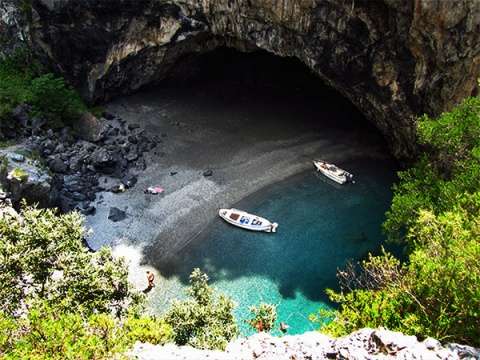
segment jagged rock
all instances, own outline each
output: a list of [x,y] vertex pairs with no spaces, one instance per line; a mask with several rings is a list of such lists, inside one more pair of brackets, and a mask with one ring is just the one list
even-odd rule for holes
[[[25,138],[25,144],[1,151],[10,165],[3,170],[1,183],[5,191],[5,200],[11,201],[15,206],[19,205],[19,201],[24,198],[30,203],[37,203],[44,207],[57,207],[63,212],[78,210],[87,215],[95,212],[95,208],[91,206],[90,202],[96,200],[96,193],[106,190],[99,186],[98,175],[102,174],[121,179],[122,185],[113,188],[111,192],[121,192],[137,183],[137,177],[129,173],[129,169],[144,170],[147,166],[145,160],[137,150],[137,146],[150,143],[147,137],[143,135],[144,131],[140,131],[134,138],[137,145],[130,143],[126,138],[117,138],[118,134],[113,137],[94,143],[83,139],[75,138],[71,129],[66,127],[55,133],[49,129],[45,130],[41,136],[32,135]],[[44,163],[39,159],[27,159],[22,153],[33,155],[33,151],[39,153],[44,157]],[[8,172],[15,168],[19,168],[18,172]],[[46,164],[51,174],[44,170]],[[19,107],[18,112],[22,111],[23,107]],[[43,171],[47,177],[41,175]]]
[[117,155],[111,152],[104,148],[99,148],[93,152],[92,157],[92,165],[96,167],[99,171],[106,174],[110,174],[114,172],[114,170],[117,165],[119,159]]
[[129,162],[133,162],[137,160],[138,159],[138,155],[136,154],[130,154],[126,156],[126,160]]
[[129,124],[128,127],[129,130],[132,131],[141,127],[140,126],[139,124]]
[[[276,337],[264,332],[253,335],[246,339],[242,338],[231,341],[223,352],[194,349],[188,346],[162,345],[154,345],[137,342],[128,354],[139,360],[189,359],[204,360],[273,360],[309,359],[314,360],[334,359],[366,360],[402,359],[406,360],[419,359],[425,360],[436,359],[448,360],[469,359],[480,359],[480,353],[478,349],[448,344],[444,348],[439,342],[432,347],[434,340],[430,339],[420,343],[415,337],[407,336],[397,332],[391,332],[385,329],[362,329],[347,336],[335,339],[318,332],[308,332],[301,335],[288,335],[280,337]],[[387,352],[379,352],[378,348],[370,346],[372,337],[388,348]]]
[[84,112],[76,124],[75,129],[76,133],[79,138],[90,142],[96,142],[101,140],[105,137],[108,132],[108,125],[102,121],[98,119],[92,114],[88,112]]
[[470,346],[468,346],[457,344],[452,344],[450,343],[446,345],[446,348],[451,351],[455,354],[461,359],[478,360],[480,359],[480,349],[477,349]]
[[102,117],[108,120],[114,120],[115,118],[115,116],[109,113],[104,111],[103,113],[102,111]]
[[36,116],[32,119],[32,135],[37,135],[41,133],[41,128],[47,124],[45,123],[47,123],[45,118],[40,118]]
[[53,207],[57,204],[59,199],[57,190],[52,185],[52,176],[45,170],[35,165],[32,161],[27,160],[24,156],[14,152],[19,148],[25,149],[19,146],[0,150],[0,156],[4,157],[5,161],[0,172],[0,182],[4,190],[8,192],[13,206],[17,207],[23,199],[32,204],[36,203],[41,207]]
[[125,177],[128,172],[129,165],[127,159],[123,158],[125,157],[118,156],[117,160],[116,165],[111,174],[113,176],[119,179]]
[[86,215],[86,216],[95,214],[96,210],[96,208],[92,205],[88,203],[80,203],[75,205],[74,210],[76,210],[80,212],[81,214]]
[[73,145],[76,141],[72,133],[72,129],[69,127],[63,127],[60,131],[58,135],[58,141],[61,143],[59,144],[65,146],[63,147],[68,147],[68,145]]
[[6,153],[5,155],[7,159],[11,160],[17,163],[21,163],[25,162],[25,158],[23,155],[16,153]]
[[31,119],[29,113],[29,108],[28,106],[24,104],[25,105],[19,105],[17,106],[13,109],[11,114],[13,119],[20,127],[25,128],[28,126],[31,121]]
[[128,135],[128,141],[133,144],[137,144],[138,142],[138,137],[134,135],[130,135],[129,137]]
[[131,174],[126,174],[121,180],[124,185],[126,189],[133,187],[137,182],[137,178],[135,175]]
[[123,211],[115,207],[111,207],[110,210],[109,214],[108,219],[114,222],[121,221],[125,219],[126,215],[125,211]]
[[136,169],[141,170],[143,171],[147,169],[147,164],[144,158],[142,157],[137,159],[134,165]]
[[48,165],[53,172],[60,173],[65,173],[68,167],[68,164],[58,157],[55,157],[54,159],[50,161]]

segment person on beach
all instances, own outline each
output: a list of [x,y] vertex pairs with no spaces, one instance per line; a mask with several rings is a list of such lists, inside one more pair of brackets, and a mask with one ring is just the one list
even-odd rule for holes
[[148,288],[150,289],[154,287],[155,287],[154,278],[154,274],[149,271],[146,271],[148,283]]
[[265,330],[265,326],[264,325],[263,320],[260,320],[259,323],[255,324],[255,326],[257,329],[259,333]]
[[280,322],[280,330],[284,333],[286,333],[288,328],[290,327],[287,324],[286,326],[284,322]]

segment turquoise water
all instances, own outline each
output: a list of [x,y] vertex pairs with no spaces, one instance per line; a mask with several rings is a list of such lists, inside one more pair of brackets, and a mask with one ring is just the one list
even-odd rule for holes
[[261,301],[277,304],[278,322],[282,321],[289,325],[288,334],[298,334],[317,329],[318,325],[309,321],[309,315],[317,313],[320,308],[334,309],[335,304],[331,303],[325,293],[326,288],[339,288],[336,276],[337,268],[343,268],[346,259],[365,259],[369,252],[379,253],[384,242],[381,226],[392,197],[392,185],[396,180],[397,165],[390,159],[373,161],[365,159],[337,164],[354,174],[355,184],[339,185],[327,179],[313,169],[271,186],[235,204],[226,204],[222,207],[235,207],[266,218],[280,225],[275,233],[253,232],[230,225],[218,217],[210,226],[197,236],[187,249],[169,265],[169,276],[177,276],[184,285],[188,285],[188,277],[194,268],[199,268],[210,276],[210,284],[226,294],[239,304],[235,314],[243,335],[249,335],[254,333],[242,319],[252,318],[248,308],[252,305],[259,305]]

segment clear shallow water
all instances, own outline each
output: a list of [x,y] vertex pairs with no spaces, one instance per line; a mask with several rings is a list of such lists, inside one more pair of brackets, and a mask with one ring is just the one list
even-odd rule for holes
[[[188,277],[194,268],[199,268],[210,276],[210,284],[226,294],[239,304],[235,314],[242,332],[246,336],[254,333],[242,319],[251,318],[249,307],[264,302],[277,304],[278,323],[282,321],[289,325],[288,334],[298,334],[317,329],[319,325],[308,321],[309,314],[316,314],[320,308],[334,308],[335,304],[331,303],[325,293],[326,288],[339,288],[336,276],[337,268],[343,268],[346,259],[365,259],[369,252],[377,254],[385,243],[380,229],[393,194],[391,188],[396,179],[396,164],[389,160],[359,160],[337,164],[354,174],[355,184],[338,185],[316,172],[312,163],[312,170],[299,174],[265,189],[235,204],[225,204],[221,207],[235,207],[264,217],[280,224],[276,233],[253,232],[235,227],[218,218],[198,235],[183,252],[169,264],[169,274],[162,274],[168,278],[177,278],[181,287],[188,286]],[[166,306],[168,296],[178,297],[179,289],[158,289],[165,292],[163,305],[156,305],[157,309]]]

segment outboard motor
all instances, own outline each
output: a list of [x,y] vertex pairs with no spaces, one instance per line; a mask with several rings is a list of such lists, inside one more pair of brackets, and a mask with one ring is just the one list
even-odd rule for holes
[[347,172],[346,171],[345,176],[347,180],[347,182],[352,182],[352,180],[353,176],[349,173]]
[[271,224],[271,227],[270,232],[276,232],[276,228],[278,227],[278,223],[275,222]]

